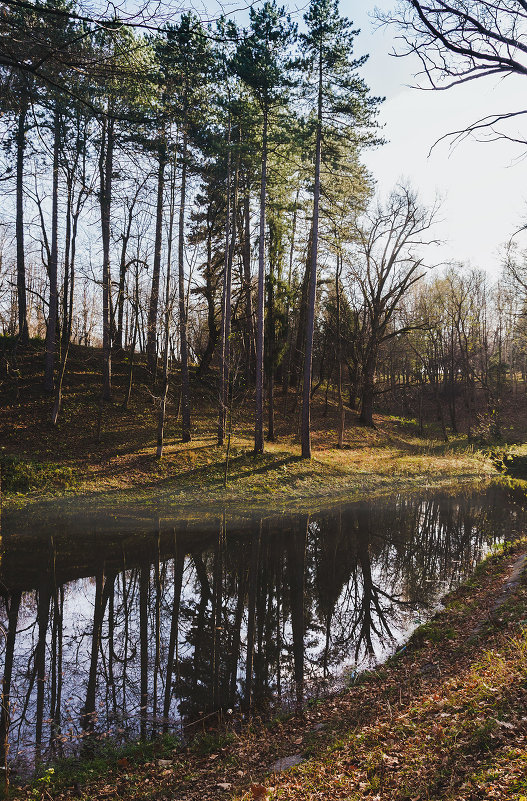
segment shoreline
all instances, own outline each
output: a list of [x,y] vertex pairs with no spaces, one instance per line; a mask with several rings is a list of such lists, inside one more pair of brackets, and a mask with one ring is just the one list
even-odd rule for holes
[[[414,631],[405,645],[374,670],[362,672],[353,684],[334,694],[308,703],[300,715],[280,715],[267,722],[254,718],[237,726],[229,720],[209,733],[206,729],[188,747],[176,747],[170,740],[151,741],[113,754],[110,758],[59,765],[25,788],[12,788],[16,799],[32,799],[37,788],[53,799],[83,798],[134,799],[253,799],[255,782],[265,788],[265,798],[296,799],[301,782],[303,798],[373,798],[381,790],[383,799],[404,799],[404,786],[412,785],[414,797],[429,780],[432,758],[426,743],[431,736],[435,747],[446,751],[455,776],[456,798],[480,798],[472,793],[482,771],[502,771],[509,784],[505,795],[488,796],[494,798],[521,798],[521,785],[518,795],[511,794],[527,756],[527,750],[521,748],[506,761],[504,757],[515,738],[524,743],[527,727],[520,714],[527,697],[527,661],[518,655],[527,653],[525,618],[527,610],[526,537],[489,555],[466,581],[443,598],[443,607]],[[433,780],[437,788],[433,799],[452,799],[438,763],[439,774]],[[483,702],[490,704],[490,719],[480,717]]]
[[[324,506],[392,492],[438,487],[454,482],[469,483],[494,477],[499,474],[491,461],[479,451],[432,441],[426,446],[394,446],[384,442],[373,447],[359,446],[342,450],[328,448],[315,452],[312,461],[300,460],[296,444],[278,443],[256,459],[243,440],[234,446],[227,486],[223,486],[225,455],[223,450],[212,448],[212,460],[194,465],[191,460],[201,458],[199,443],[188,446],[176,446],[170,456],[158,463],[150,454],[140,454],[141,471],[114,467],[110,459],[103,469],[63,463],[62,468],[84,477],[65,487],[53,486],[53,480],[44,478],[42,489],[29,489],[23,492],[5,492],[0,495],[2,513],[9,514],[39,508],[96,510],[125,508],[139,512],[171,509],[180,514],[197,508],[206,514],[213,514],[224,509],[265,511],[317,509]],[[45,464],[40,471],[46,473]]]

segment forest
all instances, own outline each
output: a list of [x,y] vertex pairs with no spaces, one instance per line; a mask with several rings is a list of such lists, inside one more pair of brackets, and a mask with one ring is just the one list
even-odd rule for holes
[[187,11],[165,22],[143,12],[109,20],[88,18],[73,4],[50,2],[35,4],[5,3],[1,20],[2,132],[0,306],[3,375],[8,385],[20,374],[23,355],[29,344],[42,350],[41,380],[53,426],[59,421],[70,345],[100,350],[100,406],[113,402],[112,359],[126,360],[128,376],[119,400],[126,407],[134,393],[136,364],[147,368],[142,378],[158,407],[157,456],[162,457],[166,414],[176,415],[181,442],[192,439],[195,399],[206,388],[217,406],[217,443],[223,445],[233,407],[252,405],[254,416],[254,452],[263,453],[265,440],[274,441],[277,395],[285,396],[285,414],[302,406],[298,426],[303,457],[311,457],[310,401],[318,391],[338,406],[337,443],[344,445],[346,410],[358,410],[360,424],[372,426],[376,405],[416,419],[422,431],[423,415],[439,421],[443,438],[462,429],[469,439],[500,434],[503,393],[525,379],[524,310],[526,285],[522,254],[513,245],[503,249],[503,275],[492,283],[485,272],[458,263],[435,265],[435,221],[441,208],[422,205],[416,189],[401,183],[382,199],[361,159],[365,149],[384,145],[377,114],[383,98],[373,97],[360,74],[367,57],[360,53],[360,35],[334,2],[313,0],[301,27],[274,1],[251,7],[246,28],[223,16],[209,24]]
[[[370,159],[389,145],[391,132],[383,116],[399,74],[386,75],[386,98],[370,88],[366,39],[339,0],[310,0],[301,8],[260,0],[242,6],[182,7],[172,0],[103,3],[74,0],[0,0],[0,801],[88,801],[322,801],[527,801],[527,536],[527,251],[522,250],[523,216],[486,263],[444,255],[443,199],[430,200],[426,180],[388,183]],[[394,32],[394,50],[430,95],[462,85],[468,99],[486,79],[502,83],[527,76],[527,0],[399,0],[392,10],[367,8],[378,27]],[[515,145],[524,160],[523,110],[516,96],[510,108],[489,105],[484,115],[439,136],[453,148]],[[482,183],[490,209],[502,203],[490,177]],[[407,118],[407,145],[422,121]]]

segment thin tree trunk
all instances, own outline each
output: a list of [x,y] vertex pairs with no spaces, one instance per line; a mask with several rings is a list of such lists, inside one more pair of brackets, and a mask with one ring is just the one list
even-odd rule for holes
[[289,256],[288,291],[286,298],[285,323],[287,332],[286,367],[283,374],[282,389],[285,401],[284,409],[287,410],[287,399],[289,388],[292,357],[292,336],[293,334],[290,317],[291,311],[291,300],[290,302],[293,271],[293,263],[295,248],[295,240],[298,209],[298,203],[300,188],[298,188],[296,194],[293,214],[291,234],[291,240]]
[[319,74],[317,124],[315,166],[314,198],[313,209],[313,227],[311,260],[309,280],[309,292],[307,310],[305,347],[304,354],[303,388],[301,435],[302,458],[311,458],[311,445],[310,420],[312,361],[314,326],[316,294],[317,272],[318,234],[319,211],[322,126],[322,54],[319,54]]
[[134,323],[133,334],[130,347],[130,358],[127,390],[123,406],[126,411],[130,400],[133,377],[133,365],[138,333],[139,323],[139,299],[138,276],[138,267],[136,263],[135,287],[134,304],[133,303],[134,315]]
[[18,120],[16,144],[17,144],[16,163],[16,246],[17,280],[18,320],[18,331],[21,345],[27,344],[29,337],[27,315],[25,258],[24,232],[24,204],[23,191],[26,123],[28,107],[26,95],[24,95],[21,102]]
[[267,109],[264,107],[263,117],[262,158],[260,196],[259,254],[258,275],[257,318],[256,341],[256,387],[255,410],[255,441],[254,450],[255,454],[263,454],[264,448],[263,423],[263,389],[264,367],[264,315],[265,289],[264,285],[265,271],[265,226],[266,192],[267,154],[267,138],[268,118]]
[[52,413],[52,424],[56,426],[61,408],[62,398],[62,389],[71,340],[73,313],[73,306],[75,278],[75,264],[76,242],[78,223],[81,208],[80,199],[74,215],[71,235],[69,265],[69,296],[65,312],[65,319],[63,331],[63,349],[61,363],[57,385],[54,405]]
[[220,337],[219,389],[218,394],[219,407],[218,426],[218,445],[222,446],[224,442],[226,418],[226,383],[228,371],[227,360],[227,319],[230,315],[231,276],[229,268],[229,261],[231,226],[230,209],[231,187],[231,122],[229,113],[227,135],[227,146],[228,150],[227,157],[226,198],[225,243],[222,301]]
[[112,178],[113,166],[114,134],[114,120],[110,116],[102,125],[106,128],[103,132],[103,142],[101,146],[101,154],[99,166],[100,174],[100,192],[101,226],[103,257],[103,368],[102,397],[103,401],[111,401],[111,321],[110,316],[111,294],[110,239],[110,225]]
[[52,193],[51,249],[48,269],[49,287],[48,321],[46,335],[46,348],[44,378],[44,390],[49,393],[53,392],[54,384],[54,365],[56,349],[58,306],[57,274],[58,268],[58,185],[61,119],[59,103],[56,99],[54,113],[54,137],[53,160]]
[[342,336],[341,332],[340,283],[340,276],[342,265],[342,256],[340,252],[337,255],[336,288],[336,302],[337,324],[337,349],[338,371],[338,405],[339,417],[338,440],[338,447],[342,449],[344,445],[345,413],[343,400],[342,383]]
[[254,374],[255,364],[255,342],[253,320],[252,298],[251,287],[251,252],[250,229],[250,197],[249,190],[247,187],[243,204],[243,224],[244,228],[242,257],[243,259],[243,281],[245,294],[246,338],[246,373],[247,383],[249,383]]
[[268,369],[268,440],[274,443],[275,439],[274,418],[274,356],[275,346],[274,339],[274,274],[273,257],[270,258],[268,285],[267,332],[267,341],[268,353],[267,357]]
[[182,159],[181,166],[181,186],[178,237],[178,278],[179,300],[180,345],[181,353],[181,367],[182,441],[188,443],[191,439],[190,385],[189,380],[187,322],[187,315],[184,279],[184,234],[187,164],[187,131],[185,130],[183,137]]
[[157,319],[159,295],[159,289],[161,262],[164,188],[164,179],[166,159],[166,144],[162,138],[158,148],[158,170],[156,216],[153,268],[152,283],[149,306],[147,336],[147,368],[154,377],[157,364]]
[[170,213],[168,243],[166,284],[165,295],[164,345],[163,370],[163,387],[158,422],[157,449],[157,458],[160,459],[163,453],[164,429],[169,381],[169,346],[170,320],[172,308],[170,292],[171,263],[172,251],[173,228],[175,208],[175,164],[171,182],[170,207]]

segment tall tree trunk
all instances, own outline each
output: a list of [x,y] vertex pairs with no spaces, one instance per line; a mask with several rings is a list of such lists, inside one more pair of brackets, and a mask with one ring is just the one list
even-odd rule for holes
[[114,119],[110,116],[103,124],[103,138],[99,163],[100,181],[100,196],[101,226],[103,257],[103,359],[102,400],[111,401],[111,315],[110,311],[111,301],[110,235],[110,224],[114,137]]
[[227,319],[230,323],[231,273],[229,266],[229,260],[231,229],[230,207],[231,191],[231,122],[229,113],[227,136],[227,146],[228,150],[227,157],[226,196],[225,239],[222,303],[221,315],[220,344],[219,384],[218,393],[219,408],[218,425],[218,445],[222,446],[224,442],[226,418],[226,384],[228,373],[227,351],[228,347]]
[[342,345],[341,322],[341,312],[340,277],[342,265],[342,256],[339,249],[337,256],[336,285],[336,303],[337,325],[337,357],[338,363],[337,367],[338,373],[338,406],[339,416],[338,439],[338,447],[343,449],[344,443],[345,413],[343,400],[342,383]]
[[215,290],[213,281],[214,275],[214,269],[212,261],[212,232],[213,224],[211,218],[210,206],[207,210],[207,258],[205,272],[205,280],[204,295],[207,302],[207,316],[208,338],[207,345],[200,362],[198,371],[198,375],[200,375],[209,368],[211,362],[214,354],[218,337],[218,329],[216,324],[215,303]]
[[295,346],[292,348],[292,352],[290,366],[290,382],[293,387],[298,387],[300,382],[299,378],[304,352],[307,310],[309,287],[309,279],[311,266],[313,231],[313,225],[310,226],[309,233],[305,267],[302,281],[301,290],[300,306],[298,314],[298,321]]
[[244,198],[243,205],[243,248],[242,252],[243,266],[243,282],[245,297],[245,309],[246,325],[245,334],[246,342],[245,346],[246,360],[246,379],[248,384],[254,375],[255,367],[255,342],[253,318],[251,282],[251,251],[250,228],[250,196],[249,189],[247,186]]
[[170,193],[170,212],[168,242],[165,299],[164,332],[163,380],[163,387],[158,422],[157,451],[157,458],[161,459],[163,451],[164,429],[168,393],[169,377],[169,348],[170,320],[172,308],[170,289],[173,228],[175,209],[175,163],[171,178]]
[[187,322],[187,314],[184,275],[184,234],[187,164],[187,151],[188,137],[186,129],[183,135],[182,159],[181,166],[181,184],[178,239],[178,277],[179,299],[180,344],[181,356],[181,399],[182,421],[182,442],[189,442],[191,438],[190,386],[189,381]]
[[286,358],[286,364],[282,379],[282,391],[286,399],[285,404],[285,408],[287,405],[287,398],[289,389],[292,358],[292,350],[293,330],[290,319],[291,313],[291,291],[293,275],[293,264],[295,249],[295,239],[297,222],[298,204],[300,189],[299,187],[296,194],[293,214],[289,258],[288,285],[288,292],[286,298],[285,321],[287,335]]
[[53,392],[54,384],[54,367],[56,348],[58,309],[58,292],[57,283],[58,261],[58,184],[61,126],[61,119],[59,103],[56,99],[54,113],[54,136],[53,159],[52,194],[51,248],[48,270],[49,290],[48,321],[46,335],[46,347],[44,377],[44,390],[49,393]]
[[69,280],[67,285],[65,281],[64,294],[66,298],[66,286],[68,286],[68,296],[64,314],[62,354],[58,380],[57,383],[54,406],[52,413],[52,424],[56,425],[61,408],[62,398],[62,390],[71,339],[73,315],[73,306],[75,279],[75,265],[76,241],[78,226],[78,221],[81,209],[81,203],[80,198],[73,216],[73,220],[70,238],[69,253],[69,263],[65,268],[65,277],[69,266]]
[[166,145],[164,139],[160,139],[158,150],[158,169],[157,192],[155,237],[152,282],[149,306],[147,336],[147,368],[154,376],[157,364],[157,320],[161,261],[164,189],[164,178],[166,159]]
[[18,120],[16,143],[17,147],[16,160],[16,246],[17,280],[18,320],[18,331],[21,345],[26,345],[29,339],[27,313],[25,259],[24,238],[24,209],[23,188],[24,170],[26,122],[28,108],[27,99],[24,94],[21,102]]
[[301,438],[302,458],[311,458],[310,416],[312,361],[317,275],[318,233],[320,188],[321,149],[322,129],[322,52],[319,56],[317,128],[316,140],[314,193],[311,260],[309,280],[309,292],[307,309],[305,347],[304,353],[303,388],[301,431]]
[[262,149],[261,184],[260,191],[259,255],[258,272],[257,320],[256,337],[256,387],[255,410],[255,441],[254,450],[255,454],[263,454],[264,448],[263,423],[263,390],[264,368],[264,313],[265,289],[264,285],[265,271],[265,228],[266,194],[267,157],[268,121],[268,110],[264,107],[263,116]]
[[267,329],[267,344],[268,352],[267,356],[268,370],[268,441],[275,442],[274,417],[274,383],[275,377],[274,360],[275,356],[274,303],[274,272],[273,257],[271,256],[269,265],[268,288]]

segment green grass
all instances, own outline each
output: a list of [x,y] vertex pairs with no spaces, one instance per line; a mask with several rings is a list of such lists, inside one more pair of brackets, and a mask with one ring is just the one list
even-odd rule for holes
[[73,785],[81,785],[104,776],[120,764],[132,772],[143,765],[156,759],[170,759],[173,751],[180,746],[180,740],[173,735],[168,734],[149,741],[133,741],[121,746],[110,740],[97,740],[90,743],[90,753],[81,756],[57,760],[51,768],[43,766],[32,783],[33,790],[38,794],[39,799],[43,790],[57,791]]
[[0,462],[1,488],[4,493],[26,493],[32,491],[70,490],[79,486],[80,480],[79,472],[73,467],[51,462],[42,462],[9,455],[1,455]]

